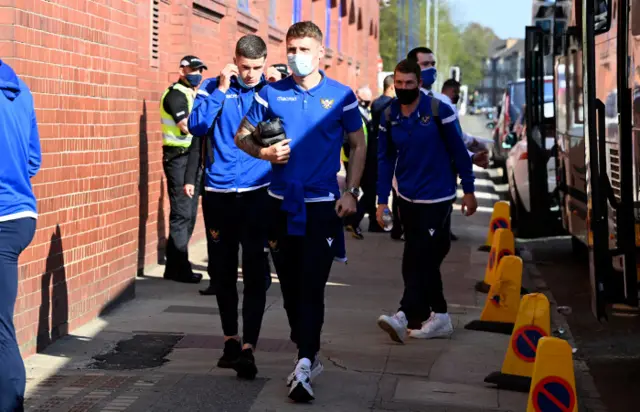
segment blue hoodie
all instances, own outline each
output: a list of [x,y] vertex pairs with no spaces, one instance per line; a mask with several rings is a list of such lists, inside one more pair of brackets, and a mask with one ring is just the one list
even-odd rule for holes
[[28,217],[37,218],[36,201],[30,180],[39,170],[41,163],[41,151],[33,99],[32,95],[25,83],[18,77],[10,66],[0,60],[0,155],[1,159],[0,164],[0,222]]
[[[402,116],[399,102],[395,99],[389,107],[390,113],[388,122],[385,113],[382,114],[378,138],[378,177],[377,192],[379,204],[386,204],[391,190],[393,176],[396,175],[398,195],[408,201],[418,203],[435,203],[450,201],[456,197],[456,176],[452,169],[451,160],[453,160],[465,194],[475,192],[475,187],[471,161],[462,138],[462,133],[456,113],[448,104],[439,104],[439,116],[445,136],[440,136],[440,131],[431,111],[431,97],[420,92],[420,101],[415,111],[408,117]],[[389,136],[392,143],[393,147],[389,147]]]
[[252,190],[269,185],[271,178],[271,164],[266,161],[254,158],[238,148],[235,144],[234,137],[242,120],[254,101],[255,92],[265,84],[264,77],[259,85],[253,88],[244,88],[233,76],[230,87],[225,94],[218,89],[218,78],[207,79],[200,87],[189,117],[188,129],[194,136],[207,136],[209,130],[215,121],[212,144],[214,153],[214,161],[212,165],[207,155],[206,163],[205,190],[220,192],[238,192]]

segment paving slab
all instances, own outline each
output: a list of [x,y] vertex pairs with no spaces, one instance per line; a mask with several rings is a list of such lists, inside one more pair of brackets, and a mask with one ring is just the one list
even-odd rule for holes
[[[386,234],[366,234],[362,242],[347,237],[349,264],[334,264],[325,299],[326,312],[323,330],[321,358],[326,370],[314,383],[316,399],[311,405],[293,405],[287,400],[286,376],[291,372],[296,349],[288,340],[289,329],[277,279],[269,290],[260,340],[255,354],[259,371],[258,379],[252,382],[239,381],[232,370],[219,370],[215,365],[222,352],[222,332],[215,298],[197,294],[205,285],[186,285],[162,280],[162,267],[146,270],[146,276],[137,279],[137,298],[51,345],[45,352],[28,359],[27,407],[35,411],[176,411],[317,411],[385,411],[474,412],[489,410],[507,411],[510,404],[515,412],[525,410],[526,394],[505,394],[483,383],[485,375],[500,368],[509,336],[464,330],[464,325],[479,316],[486,297],[473,289],[475,279],[482,279],[487,256],[473,252],[486,233],[487,214],[466,219],[454,213],[454,228],[461,240],[453,242],[451,252],[443,266],[445,290],[455,331],[451,338],[426,341],[410,339],[403,345],[392,342],[375,323],[380,314],[396,312],[402,292],[401,267],[402,242],[391,241]],[[131,369],[120,371],[97,371],[91,369],[92,357],[112,351],[119,343],[144,334],[164,334],[180,338],[161,361],[153,364],[130,365]],[[191,245],[190,255],[199,269],[206,267],[206,246],[203,242]],[[237,290],[242,298],[241,279]]]

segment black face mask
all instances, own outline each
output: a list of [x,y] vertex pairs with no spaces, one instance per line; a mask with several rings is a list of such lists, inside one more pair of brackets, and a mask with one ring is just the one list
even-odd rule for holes
[[360,101],[360,105],[365,108],[368,108],[369,107],[371,102],[369,101]]
[[414,102],[419,96],[420,91],[419,88],[407,89],[402,89],[396,88],[395,92],[399,102],[403,105],[408,105]]

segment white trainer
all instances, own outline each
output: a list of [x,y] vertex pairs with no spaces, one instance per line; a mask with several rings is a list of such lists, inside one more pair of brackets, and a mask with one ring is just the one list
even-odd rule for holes
[[303,358],[298,362],[294,371],[294,375],[289,392],[289,398],[298,403],[303,403],[312,401],[315,397],[311,384],[311,363],[309,359]]
[[412,330],[409,335],[410,337],[418,339],[428,339],[449,337],[453,332],[453,328],[450,316],[446,313],[432,313],[430,318],[427,321],[423,322],[421,329]]
[[407,328],[408,322],[405,315],[402,311],[397,312],[394,316],[382,315],[378,318],[378,326],[383,330],[388,333],[392,340],[399,343],[404,343],[407,333]]
[[[322,373],[324,369],[323,364],[320,359],[317,353],[315,359],[311,367],[310,376],[310,380],[312,383],[314,379]],[[291,372],[287,378],[286,385],[288,387],[290,387],[292,383],[295,378],[295,371]],[[294,365],[298,365],[298,360],[297,355],[294,360]]]

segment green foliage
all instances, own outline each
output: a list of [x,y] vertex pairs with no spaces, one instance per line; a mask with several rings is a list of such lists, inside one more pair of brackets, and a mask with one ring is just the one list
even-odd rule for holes
[[[445,0],[440,0],[438,36],[439,38],[436,59],[438,69],[440,73],[439,82],[444,81],[448,76],[450,66],[460,66],[463,84],[467,84],[472,89],[481,83],[483,76],[483,60],[487,55],[489,47],[492,41],[497,38],[491,29],[476,23],[471,23],[465,27],[456,26],[453,22],[451,9]],[[383,71],[392,71],[397,62],[398,35],[397,26],[397,18],[398,12],[397,1],[393,0],[389,7],[381,9],[380,16],[380,54],[383,60]],[[420,18],[419,33],[417,33],[418,45],[423,45],[435,49],[433,44],[426,44],[426,0],[414,0],[416,7],[415,12],[419,13]],[[432,24],[431,43],[433,43],[433,28],[434,10],[431,14]],[[404,19],[408,22],[408,12]],[[405,4],[408,8],[408,0]]]

